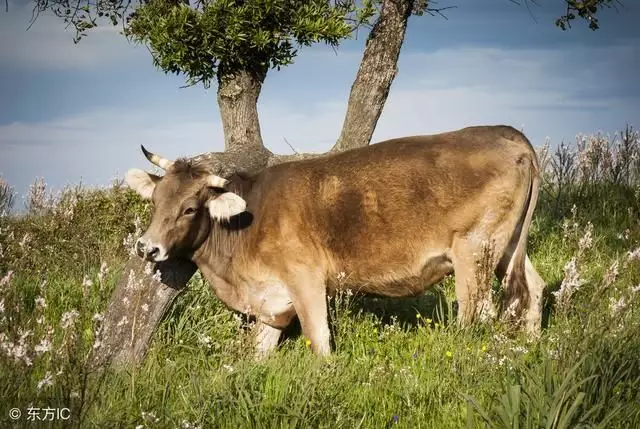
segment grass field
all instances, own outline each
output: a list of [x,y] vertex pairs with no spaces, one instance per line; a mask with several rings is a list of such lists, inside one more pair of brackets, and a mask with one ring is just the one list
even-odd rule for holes
[[[577,144],[539,152],[546,174],[529,241],[529,255],[546,283],[543,336],[534,340],[495,321],[460,330],[451,322],[456,302],[450,277],[418,299],[385,299],[339,294],[330,304],[336,351],[329,359],[316,358],[294,327],[277,352],[261,363],[252,359],[249,325],[219,302],[197,274],[163,321],[143,365],[119,371],[89,366],[94,343],[100,340],[101,313],[128,257],[126,245],[148,218],[149,208],[133,192],[117,184],[103,189],[69,188],[57,196],[49,195],[42,181],[34,183],[25,214],[0,216],[0,427],[250,428],[387,428],[573,428],[577,427],[640,428],[640,135],[629,128],[619,135],[578,137]],[[70,420],[28,421],[28,407],[70,408]],[[10,188],[0,184],[0,212],[9,205]],[[23,413],[19,420],[10,419],[12,407]],[[41,419],[48,415],[42,410],[36,413]]]

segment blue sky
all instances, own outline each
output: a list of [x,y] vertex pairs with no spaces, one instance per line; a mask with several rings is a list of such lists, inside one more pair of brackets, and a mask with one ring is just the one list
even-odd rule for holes
[[[399,65],[399,72],[374,135],[374,141],[405,135],[434,133],[477,124],[509,124],[523,130],[535,145],[542,145],[547,136],[555,143],[573,140],[578,133],[615,132],[630,123],[640,127],[640,27],[636,24],[640,9],[637,0],[625,0],[623,9],[605,11],[600,18],[602,28],[594,33],[582,22],[576,22],[572,30],[564,32],[554,26],[555,17],[562,12],[562,0],[540,0],[528,9],[506,0],[440,0],[440,6],[460,5],[447,12],[447,17],[411,17]],[[0,174],[22,194],[38,175],[56,190],[69,183],[105,185],[132,167],[149,167],[139,150],[141,144],[170,158],[223,149],[222,131],[214,88],[208,90],[198,87],[179,89],[185,82],[181,76],[165,75],[153,67],[147,48],[130,44],[118,33],[120,27],[101,26],[76,46],[61,20],[45,15],[26,33],[32,6],[12,3],[9,13],[0,12],[0,147]],[[347,42],[336,52],[321,45],[303,51],[294,65],[268,76],[259,103],[264,144],[277,153],[292,153],[284,138],[299,151],[326,151],[336,139],[342,125],[349,90],[361,59],[365,33]]]

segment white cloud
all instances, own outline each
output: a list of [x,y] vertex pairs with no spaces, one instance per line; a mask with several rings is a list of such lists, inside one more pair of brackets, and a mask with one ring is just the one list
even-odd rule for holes
[[137,58],[149,62],[149,55],[144,47],[131,44],[120,34],[121,26],[114,26],[104,23],[88,32],[88,36],[77,44],[73,44],[74,31],[72,27],[67,28],[62,19],[56,17],[50,12],[40,14],[36,21],[27,31],[32,14],[33,2],[25,4],[10,4],[9,12],[0,12],[0,40],[6,41],[0,44],[0,65],[7,67],[68,70],[66,69],[91,69],[108,65],[129,65],[124,62]]
[[[613,131],[636,119],[638,99],[620,99],[612,96],[593,101],[581,101],[579,107],[571,95],[582,88],[596,88],[603,83],[601,77],[588,69],[593,64],[592,51],[573,50],[569,57],[572,75],[562,73],[562,56],[551,51],[511,51],[462,48],[428,54],[411,54],[403,56],[398,77],[374,135],[374,141],[404,135],[440,132],[477,124],[508,124],[523,129],[535,144],[542,144],[547,135],[557,142],[562,138],[572,139],[577,132]],[[218,118],[201,110],[202,101],[194,90],[194,102],[191,108],[166,102],[157,102],[142,109],[101,110],[35,124],[13,124],[0,127],[0,143],[3,153],[0,163],[0,172],[21,190],[37,175],[44,175],[49,182],[57,186],[84,178],[87,184],[106,183],[110,178],[122,175],[128,168],[148,166],[139,150],[139,143],[169,158],[223,149],[222,128]],[[270,97],[259,104],[263,138],[267,146],[276,153],[292,153],[283,136],[299,151],[324,151],[331,146],[339,134],[346,106],[345,91],[317,95],[313,102],[292,95],[286,98]],[[613,48],[609,57],[606,51],[598,52],[600,71],[614,70],[621,52]],[[327,56],[317,56],[321,69],[328,70],[333,60]]]

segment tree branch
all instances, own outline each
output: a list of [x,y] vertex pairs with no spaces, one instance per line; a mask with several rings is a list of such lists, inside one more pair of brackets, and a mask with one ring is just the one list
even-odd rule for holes
[[414,7],[414,0],[383,0],[379,16],[369,35],[361,63],[350,92],[345,118],[339,139],[331,150],[333,152],[369,145],[392,83],[397,72],[397,63],[404,38],[408,19]]

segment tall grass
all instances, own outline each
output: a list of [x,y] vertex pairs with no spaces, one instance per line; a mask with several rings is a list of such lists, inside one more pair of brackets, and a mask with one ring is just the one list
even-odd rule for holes
[[[578,136],[576,144],[540,148],[544,185],[532,227],[529,246],[531,258],[547,284],[544,307],[544,331],[536,340],[495,321],[461,329],[451,322],[456,308],[451,276],[423,296],[409,299],[384,299],[340,293],[329,301],[335,353],[327,359],[316,358],[293,326],[278,351],[262,362],[252,359],[250,325],[219,303],[199,274],[192,279],[188,291],[181,295],[160,327],[144,364],[119,371],[91,366],[92,353],[101,336],[102,311],[126,261],[131,241],[148,218],[149,206],[118,182],[105,189],[68,188],[53,196],[41,179],[35,182],[22,215],[7,214],[13,192],[6,182],[0,182],[0,345],[0,427],[41,427],[44,422],[28,420],[28,407],[41,409],[37,415],[43,419],[45,407],[70,409],[70,419],[46,422],[51,427],[205,428],[210,427],[515,428],[640,427],[640,223],[640,134],[629,127],[615,136]],[[21,419],[10,420],[9,409],[21,409]]]

